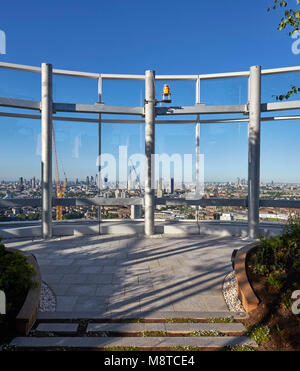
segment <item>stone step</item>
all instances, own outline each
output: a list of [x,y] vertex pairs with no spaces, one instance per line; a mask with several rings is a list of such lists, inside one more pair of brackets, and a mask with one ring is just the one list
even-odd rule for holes
[[77,323],[40,323],[35,330],[35,332],[52,332],[71,333],[76,333],[78,329],[79,324]]
[[[163,332],[167,334],[174,335],[179,334],[188,335],[195,332],[211,332],[225,334],[231,334],[233,335],[246,333],[246,328],[240,323],[89,323],[86,331],[89,333],[96,332],[116,333],[121,334],[136,334],[144,332],[148,332],[152,333],[159,332]],[[151,336],[157,336],[156,334]]]
[[60,348],[87,349],[112,350],[116,347],[128,348],[132,349],[157,350],[163,349],[176,350],[176,348],[193,347],[209,349],[237,346],[244,346],[246,345],[255,347],[257,344],[245,336],[226,336],[222,337],[17,337],[11,341],[10,346],[17,347],[19,350],[32,348],[36,349],[53,348],[59,349]]
[[103,311],[95,312],[39,312],[37,318],[39,320],[47,321],[64,320],[78,320],[83,319],[100,320],[113,320],[114,322],[118,322],[118,320],[129,320],[142,319],[148,322],[159,322],[172,319],[192,319],[202,321],[204,322],[212,318],[234,318],[236,321],[248,318],[248,314],[244,312],[210,312],[164,311],[135,312],[129,313],[107,312]]

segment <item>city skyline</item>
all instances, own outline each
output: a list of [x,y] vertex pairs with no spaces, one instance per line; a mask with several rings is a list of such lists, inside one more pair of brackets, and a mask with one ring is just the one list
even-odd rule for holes
[[[88,175],[82,178],[77,178],[71,179],[67,178],[67,183],[73,184],[77,184],[82,183],[87,185],[92,184],[97,185],[97,174],[93,175]],[[41,179],[37,177],[33,176],[34,177],[18,177],[14,179],[0,179],[0,183],[18,183],[23,184],[23,182],[28,184],[33,182],[40,183]],[[247,185],[247,178],[240,178],[238,177],[229,181],[204,181],[204,184],[234,184]],[[298,185],[300,182],[278,182],[271,180],[267,182],[263,181],[259,181],[261,185],[284,185],[288,184],[293,185],[293,184]],[[165,185],[169,185],[174,178],[172,176],[168,179],[161,177],[157,183],[157,188],[159,188],[160,184]],[[180,182],[174,182],[174,185],[195,185],[195,182],[186,182],[188,183]],[[112,182],[107,178],[106,183],[110,185],[117,184],[116,182]],[[55,184],[57,180],[53,179],[53,184]],[[136,178],[132,180],[136,183]],[[127,179],[130,179],[129,175]],[[89,178],[89,181],[86,180]]]
[[[73,18],[80,18],[83,26],[80,30],[74,29],[72,21],[66,16],[70,9],[64,4],[59,3],[61,15],[52,14],[45,20],[42,5],[37,7],[30,3],[25,6],[20,1],[23,17],[16,19],[13,4],[7,3],[1,6],[4,17],[1,27],[7,35],[6,54],[0,54],[0,61],[40,66],[42,62],[52,63],[54,68],[61,68],[102,73],[117,73],[144,74],[146,69],[154,69],[157,74],[190,74],[244,71],[257,64],[265,68],[286,67],[300,64],[300,56],[292,53],[292,40],[286,33],[276,31],[278,16],[276,12],[267,12],[269,1],[254,1],[251,6],[235,2],[234,20],[229,6],[218,0],[213,4],[200,4],[193,0],[183,8],[180,1],[159,3],[161,13],[151,9],[148,17],[141,23],[146,5],[139,1],[124,2],[117,0],[115,4],[98,4],[91,0],[93,12],[79,4],[72,10]],[[230,181],[238,177],[247,178],[248,166],[247,123],[229,123],[225,124],[201,124],[200,141],[200,152],[205,156],[205,170],[204,179],[208,181]],[[300,183],[299,161],[300,157],[298,141],[300,134],[299,120],[261,123],[261,178],[262,182]],[[40,176],[40,120],[0,117],[1,132],[0,141],[0,178],[15,179],[21,171],[24,177]],[[87,172],[91,174],[96,173],[96,162],[98,147],[98,129],[96,124],[54,121],[58,157],[61,175],[65,169],[68,179],[83,178]],[[201,81],[200,101],[208,105],[247,104],[248,96],[247,78],[208,80]],[[144,124],[111,124],[102,124],[102,152],[117,156],[118,147],[127,145],[130,153],[144,153]],[[156,124],[156,152],[169,154],[178,153],[195,155],[195,125],[160,125]],[[40,74],[0,69],[0,96],[40,100]],[[54,100],[59,102],[94,103],[98,99],[96,82],[89,79],[54,76]],[[121,82],[104,80],[103,85],[103,100],[105,104],[142,106],[144,98],[144,81]],[[262,102],[276,101],[276,95],[288,90],[292,84],[300,84],[300,73],[289,73],[262,77]],[[172,105],[193,105],[195,101],[195,82],[168,81],[171,91]],[[142,54],[136,45],[140,45],[150,25],[151,14],[156,18],[149,49],[142,45]],[[212,28],[208,17],[203,16],[212,12],[216,8],[223,10],[215,13],[218,28]],[[161,38],[160,30],[167,21],[171,31],[168,38]],[[108,20],[113,12],[116,26],[109,34],[104,31],[111,28]],[[161,99],[163,81],[157,81],[156,98]],[[229,118],[228,115],[201,115],[201,119]],[[40,28],[41,22],[51,22],[56,24],[58,28]],[[180,25],[177,21],[179,7],[183,12]],[[122,116],[103,115],[104,118],[131,118]],[[88,14],[90,21],[82,20],[81,14]],[[244,118],[244,115],[229,115],[235,118]],[[229,28],[226,19],[231,19],[233,23]],[[25,31],[21,36],[17,30],[21,28]],[[36,28],[41,29],[41,35],[36,33]],[[112,42],[116,46],[112,53],[111,46]],[[102,48],[93,48],[96,42]],[[21,112],[12,108],[11,113]],[[6,108],[0,108],[0,112],[6,112]],[[45,44],[39,43],[42,36]],[[96,119],[98,115],[87,115]],[[132,26],[128,27],[125,18]],[[196,118],[186,116],[187,120]],[[297,114],[296,110],[288,114]],[[90,40],[91,31],[94,39]]]

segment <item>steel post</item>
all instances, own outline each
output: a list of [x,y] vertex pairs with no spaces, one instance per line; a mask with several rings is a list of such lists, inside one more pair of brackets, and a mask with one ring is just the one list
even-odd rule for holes
[[146,159],[145,168],[145,193],[144,198],[145,220],[145,235],[152,235],[155,233],[154,218],[155,203],[154,184],[154,164],[155,142],[155,72],[151,70],[147,70],[145,74],[145,144],[145,155]]
[[[197,122],[196,123],[195,134],[196,142],[195,153],[196,159],[195,164],[196,176],[195,197],[197,198],[199,197],[198,193],[200,192],[199,182],[200,184],[200,115],[197,115],[196,118]],[[195,103],[198,104],[200,103],[200,80],[201,79],[197,78],[196,83],[196,95]],[[195,217],[198,224],[199,221],[199,208],[198,204],[195,208]]]
[[[102,134],[102,120],[101,113],[99,113],[98,130],[98,162],[97,175],[98,195],[100,198],[101,194],[101,186],[102,182],[101,175],[101,156],[102,148],[101,144]],[[99,77],[98,82],[98,103],[102,103],[102,79],[103,78]],[[98,230],[99,236],[101,233],[101,212],[102,208],[100,205],[98,208],[98,216],[99,232]]]
[[248,236],[251,238],[257,238],[259,230],[259,206],[260,184],[260,128],[261,106],[261,66],[253,66],[250,68],[249,87],[249,113],[248,136]]
[[52,180],[52,102],[52,64],[43,63],[41,70],[41,82],[42,80],[41,92],[41,158],[42,199],[42,239],[48,239],[52,237],[52,187],[53,189]]

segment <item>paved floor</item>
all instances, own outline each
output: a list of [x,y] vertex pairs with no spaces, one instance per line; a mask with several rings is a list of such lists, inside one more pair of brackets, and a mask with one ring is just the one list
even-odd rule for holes
[[127,236],[67,237],[45,241],[40,240],[34,241],[4,241],[7,247],[13,247],[33,253],[36,257],[40,266],[42,278],[55,292],[57,301],[56,312],[94,312],[98,311],[126,313],[145,311],[204,311],[215,312],[228,310],[223,298],[221,290],[224,277],[231,269],[231,256],[233,249],[243,247],[248,242],[240,238],[203,236],[175,238],[139,238]]

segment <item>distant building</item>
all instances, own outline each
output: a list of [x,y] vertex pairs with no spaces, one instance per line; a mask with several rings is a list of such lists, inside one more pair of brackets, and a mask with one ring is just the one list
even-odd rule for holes
[[133,219],[140,219],[142,216],[142,206],[140,205],[131,205],[131,213],[130,218]]
[[230,221],[234,220],[234,218],[232,214],[230,213],[222,213],[221,217],[220,215],[220,220],[225,221]]
[[174,194],[174,178],[171,178],[170,189],[170,193],[173,194]]
[[34,176],[31,180],[31,188],[35,189],[36,187],[36,179]]
[[163,179],[161,176],[159,179],[158,189],[162,190],[163,192]]
[[161,189],[158,189],[157,192],[157,197],[159,198],[163,197],[163,193]]

